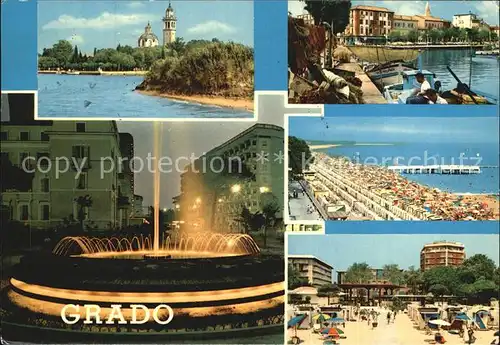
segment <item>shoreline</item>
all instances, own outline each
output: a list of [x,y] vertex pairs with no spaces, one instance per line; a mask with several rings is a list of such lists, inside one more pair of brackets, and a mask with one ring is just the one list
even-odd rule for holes
[[350,144],[348,145],[342,144],[326,144],[312,145],[308,145],[311,151],[312,150],[317,150],[322,149],[339,147],[356,146],[393,146],[396,144],[386,143],[358,143],[354,144]]
[[48,74],[55,75],[69,75],[92,76],[146,76],[149,71],[100,71],[102,72],[96,71],[73,71],[77,73],[76,74],[72,72],[64,71],[56,71],[38,70],[37,74],[48,75]]
[[183,101],[205,105],[218,106],[218,107],[242,110],[245,110],[249,112],[254,112],[254,101],[250,99],[245,99],[241,98],[237,99],[222,97],[216,97],[200,95],[181,95],[175,94],[163,93],[156,91],[134,90],[137,92],[144,95],[160,97],[166,98],[174,100]]

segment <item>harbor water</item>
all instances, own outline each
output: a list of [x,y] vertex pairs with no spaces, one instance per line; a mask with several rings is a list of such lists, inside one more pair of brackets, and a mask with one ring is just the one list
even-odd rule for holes
[[[495,58],[481,57],[471,57],[471,49],[435,49],[422,52],[422,60],[423,68],[436,74],[436,78],[441,81],[443,89],[447,90],[455,88],[458,83],[447,69],[448,65],[463,83],[470,84],[472,90],[485,92],[493,96],[497,99],[499,98],[499,70],[500,60]],[[472,78],[470,83],[469,81],[470,67],[472,66]]]
[[[437,144],[429,143],[409,143],[407,144],[397,144],[389,146],[345,146],[328,149],[327,154],[334,156],[345,156],[355,163],[385,165],[433,165],[437,164],[444,165],[448,164],[477,165],[482,166],[480,174],[460,175],[424,174],[404,174],[405,177],[416,182],[445,191],[457,193],[499,194],[499,170],[498,143],[494,144],[441,143]],[[461,162],[459,157],[463,157]]]
[[40,117],[71,117],[152,118],[251,118],[253,113],[243,110],[237,110],[215,106],[205,105],[153,96],[144,95],[134,91],[135,87],[143,81],[143,77],[137,76],[100,76],[41,74],[38,77],[38,102],[39,106],[38,113]]

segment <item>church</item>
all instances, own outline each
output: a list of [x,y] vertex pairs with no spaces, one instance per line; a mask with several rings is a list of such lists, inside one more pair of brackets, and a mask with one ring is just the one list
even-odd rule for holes
[[[177,20],[173,9],[169,1],[169,5],[162,20],[164,24],[163,27],[163,47],[170,43],[174,42],[176,38],[176,24]],[[138,42],[138,47],[154,47],[159,46],[159,39],[153,32],[149,21],[145,28],[145,32],[139,37]]]

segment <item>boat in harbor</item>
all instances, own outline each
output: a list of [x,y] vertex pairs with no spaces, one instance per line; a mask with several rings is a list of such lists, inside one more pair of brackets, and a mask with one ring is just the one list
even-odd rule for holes
[[402,76],[404,71],[411,71],[415,69],[415,62],[422,51],[417,49],[397,49],[386,46],[361,46],[348,46],[347,48],[360,60],[364,63],[364,70],[377,87],[382,91],[385,86],[391,85],[402,82]]
[[467,105],[476,104],[486,105],[491,104],[497,104],[497,100],[494,96],[478,91],[470,90],[467,85],[462,83],[448,66],[449,71],[454,76],[458,83],[456,88],[451,90],[441,91],[441,83],[436,78],[435,74],[427,70],[421,70],[415,69],[402,72],[402,82],[395,83],[391,85],[388,85],[383,88],[383,95],[389,104],[406,104],[407,99],[416,88],[420,88],[420,84],[416,81],[416,74],[419,72],[423,74],[425,78],[429,83],[439,94],[443,98],[450,104],[463,104]]
[[65,72],[67,73],[64,74],[71,75],[80,75],[80,72],[78,71],[69,71],[71,70]]
[[498,59],[499,57],[499,49],[496,49],[492,50],[483,50],[477,51],[474,53],[474,57],[479,58],[491,58]]

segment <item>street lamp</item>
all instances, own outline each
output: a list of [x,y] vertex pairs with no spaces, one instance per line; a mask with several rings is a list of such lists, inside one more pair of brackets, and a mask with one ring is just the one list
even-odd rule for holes
[[259,188],[261,194],[262,193],[266,193],[270,191],[269,187],[268,187],[263,186]]
[[241,185],[237,184],[233,185],[231,187],[231,192],[234,193],[239,193],[241,190]]

